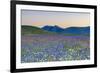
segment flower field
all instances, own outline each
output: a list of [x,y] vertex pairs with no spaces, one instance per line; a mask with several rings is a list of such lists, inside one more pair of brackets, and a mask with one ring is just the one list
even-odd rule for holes
[[90,58],[90,40],[89,36],[75,36],[73,35],[74,36],[59,35],[61,34],[57,35],[59,34],[54,35],[40,34],[33,34],[29,35],[22,35],[21,38],[21,63],[39,62],[44,62],[59,61],[65,61],[80,60],[89,60]]

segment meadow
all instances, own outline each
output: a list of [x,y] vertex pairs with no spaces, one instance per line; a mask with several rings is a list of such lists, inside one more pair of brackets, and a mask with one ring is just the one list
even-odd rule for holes
[[89,60],[90,58],[90,37],[88,36],[83,36],[79,35],[81,36],[77,35],[78,36],[70,35],[69,36],[57,34],[54,35],[50,34],[52,35],[44,34],[30,34],[28,35],[22,35],[21,38],[21,63],[39,62],[44,62],[59,61],[66,61],[81,60]]

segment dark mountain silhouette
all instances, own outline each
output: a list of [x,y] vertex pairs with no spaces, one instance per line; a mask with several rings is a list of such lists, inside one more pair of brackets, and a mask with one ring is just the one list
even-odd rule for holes
[[50,26],[46,25],[48,26],[44,26],[42,29],[52,32],[57,32],[58,33],[63,32],[64,29],[60,28],[61,27],[54,25],[56,26]]
[[71,27],[64,29],[63,33],[67,33],[78,34],[89,34],[90,32],[90,27]]
[[89,35],[90,31],[90,27],[89,26],[87,27],[72,27],[66,28],[64,29],[58,26],[47,26],[49,25],[42,27],[42,29],[46,30],[46,31],[59,33],[64,34],[78,34]]

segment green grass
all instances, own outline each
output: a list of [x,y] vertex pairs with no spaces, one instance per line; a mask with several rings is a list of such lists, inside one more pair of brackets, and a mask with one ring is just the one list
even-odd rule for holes
[[32,26],[22,25],[21,28],[21,33],[22,35],[29,34],[55,34],[55,33],[47,31],[44,30],[37,27]]

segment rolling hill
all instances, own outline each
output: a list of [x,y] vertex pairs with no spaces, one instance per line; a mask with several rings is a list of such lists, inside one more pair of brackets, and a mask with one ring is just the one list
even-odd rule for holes
[[36,27],[34,26],[22,25],[21,28],[21,33],[24,34],[58,34],[71,35],[90,35],[90,27],[89,26],[87,27],[72,27],[66,28],[64,29],[58,26],[48,26],[48,25],[41,28]]
[[62,33],[67,33],[71,34],[69,33],[74,34],[79,34],[83,35],[81,34],[85,35],[89,35],[90,33],[90,27],[68,27],[70,28],[66,28]]
[[56,34],[54,32],[50,32],[42,29],[34,26],[22,25],[21,26],[21,33],[22,35],[27,34]]

